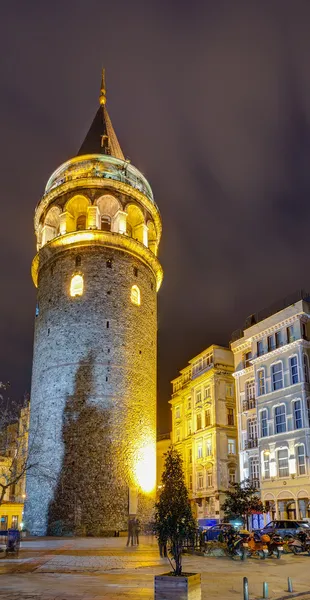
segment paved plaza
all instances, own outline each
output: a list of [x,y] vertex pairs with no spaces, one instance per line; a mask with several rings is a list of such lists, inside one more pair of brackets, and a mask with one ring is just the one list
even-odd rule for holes
[[[126,547],[126,538],[90,538],[34,539],[23,541],[19,558],[0,559],[0,597],[9,600],[99,600],[133,599],[150,600],[154,598],[153,589],[154,575],[169,571],[167,560],[159,557],[155,538],[142,537],[139,547]],[[269,585],[269,597],[273,599],[290,596],[287,591],[287,576],[293,578],[294,592],[300,594],[299,598],[310,598],[310,556],[296,556],[284,555],[279,561],[275,558],[263,560],[249,559],[244,563],[223,557],[184,556],[184,570],[188,572],[200,572],[202,576],[202,600],[217,598],[224,600],[235,600],[242,597],[242,582],[244,575],[249,578],[250,599],[261,598],[263,581],[267,581]]]

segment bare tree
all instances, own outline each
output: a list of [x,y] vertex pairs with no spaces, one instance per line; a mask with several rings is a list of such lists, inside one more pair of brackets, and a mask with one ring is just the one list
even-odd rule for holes
[[21,408],[6,395],[9,387],[8,383],[0,382],[0,505],[5,501],[19,497],[22,502],[25,496],[25,482],[26,474],[35,464],[29,460],[30,453],[28,446],[29,416],[30,411],[29,406],[29,399],[25,398],[24,404]]

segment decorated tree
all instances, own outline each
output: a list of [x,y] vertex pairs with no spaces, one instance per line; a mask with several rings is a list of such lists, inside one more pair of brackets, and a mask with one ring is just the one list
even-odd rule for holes
[[155,506],[155,532],[160,544],[168,545],[174,564],[170,560],[174,575],[178,576],[182,574],[182,548],[183,542],[194,534],[196,528],[191,509],[182,467],[182,459],[180,455],[174,448],[170,448],[166,454],[165,464],[162,479],[162,486],[159,499]]
[[240,483],[233,483],[231,486],[231,490],[226,491],[226,498],[221,508],[222,508],[227,519],[232,519],[241,518],[248,528],[249,523],[249,516],[254,513],[264,513],[264,507],[262,502],[257,494],[257,490],[253,485],[249,479],[247,479]]

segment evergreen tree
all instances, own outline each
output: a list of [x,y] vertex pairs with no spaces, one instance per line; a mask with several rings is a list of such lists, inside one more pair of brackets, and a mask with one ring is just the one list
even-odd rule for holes
[[257,489],[252,485],[251,481],[248,479],[240,483],[233,483],[231,490],[226,491],[226,498],[221,508],[223,509],[226,518],[231,519],[242,518],[246,526],[248,527],[248,520],[251,513],[264,513],[264,506],[257,494]]
[[159,499],[155,506],[155,532],[160,544],[169,544],[171,553],[175,563],[175,567],[171,562],[175,576],[181,575],[182,571],[182,544],[186,538],[193,536],[196,528],[192,514],[187,489],[185,483],[182,465],[182,459],[180,455],[174,448],[170,448],[166,454],[165,464],[162,479],[162,487]]

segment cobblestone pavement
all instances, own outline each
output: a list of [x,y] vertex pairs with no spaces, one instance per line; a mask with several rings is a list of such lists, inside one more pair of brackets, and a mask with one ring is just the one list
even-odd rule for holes
[[[139,547],[126,547],[124,538],[96,539],[92,538],[64,539],[57,540],[45,538],[23,541],[19,558],[0,559],[0,599],[13,600],[111,600],[123,599],[153,600],[154,575],[164,573],[170,570],[167,560],[159,558],[156,541],[151,538],[142,538]],[[242,598],[242,582],[244,575],[249,578],[250,599],[261,598],[263,581],[267,581],[269,585],[269,597],[273,600],[287,596],[292,597],[287,592],[287,576],[293,578],[294,592],[301,594],[297,600],[310,600],[310,557],[286,555],[279,560],[274,558],[263,561],[256,559],[250,559],[244,562],[231,560],[224,557],[219,558],[188,556],[184,556],[184,570],[188,572],[200,572],[202,576],[202,600],[213,599],[230,600]]]

